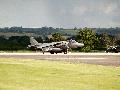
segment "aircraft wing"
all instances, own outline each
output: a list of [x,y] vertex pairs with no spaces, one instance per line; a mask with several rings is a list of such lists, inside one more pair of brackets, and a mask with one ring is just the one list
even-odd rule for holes
[[43,43],[43,44],[38,46],[37,48],[42,48],[40,49],[45,48],[52,47],[56,45],[61,44],[61,42],[54,42],[50,43]]

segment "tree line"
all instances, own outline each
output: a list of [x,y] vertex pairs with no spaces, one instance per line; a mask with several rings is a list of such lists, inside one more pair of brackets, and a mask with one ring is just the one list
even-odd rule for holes
[[12,36],[8,38],[6,38],[2,36],[0,36],[0,50],[4,50],[8,51],[11,50],[9,51],[18,50],[25,50],[27,46],[30,42],[29,37],[27,36]]
[[[75,39],[76,41],[84,43],[85,45],[84,47],[77,49],[78,51],[89,52],[92,50],[104,50],[110,46],[120,45],[120,36],[118,35],[111,35],[107,33],[102,33],[100,34],[95,32],[93,29],[85,27],[86,28],[83,28],[79,29],[75,36],[68,37],[64,37],[61,33],[54,33],[50,36],[52,37],[46,37],[43,39],[40,35],[39,37],[35,37],[35,38],[39,43],[50,42],[62,41],[71,39]],[[26,50],[28,45],[30,44],[30,40],[29,38],[31,37],[25,36],[12,36],[8,38],[4,37],[5,36],[0,36],[0,50]]]
[[[59,28],[48,27],[44,26],[46,27],[36,28],[25,28],[21,26],[22,27],[18,27],[14,26],[15,27],[8,27],[0,28],[0,32],[5,33],[10,33],[8,32],[13,33],[22,33],[20,34],[25,33],[32,33],[36,35],[44,37],[45,36],[56,33],[56,32],[60,33],[65,36],[70,36],[75,35],[75,33],[81,29],[83,28],[79,28],[75,27],[73,29],[69,29]],[[111,28],[113,27],[109,28],[91,28],[92,30],[99,34],[105,33],[105,32],[110,35],[115,35],[120,34],[120,27]]]

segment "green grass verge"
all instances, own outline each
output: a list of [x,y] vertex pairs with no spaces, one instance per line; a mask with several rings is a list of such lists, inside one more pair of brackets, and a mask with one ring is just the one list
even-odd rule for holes
[[120,67],[113,67],[96,65],[82,64],[73,64],[66,62],[47,61],[35,60],[30,60],[26,59],[22,60],[18,59],[10,59],[0,58],[0,90],[120,90]]

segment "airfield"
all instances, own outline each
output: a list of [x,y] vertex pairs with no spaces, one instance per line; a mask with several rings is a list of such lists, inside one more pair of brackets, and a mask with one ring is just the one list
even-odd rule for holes
[[35,52],[37,53],[0,53],[0,90],[120,90],[120,53],[71,53],[65,54],[61,53],[50,55],[52,54],[48,53],[43,54],[39,52]]
[[56,54],[52,54],[48,53],[48,52],[44,54],[39,52],[35,52],[37,53],[0,53],[0,58],[14,58],[19,59],[17,58],[22,59],[30,59],[39,60],[43,60],[58,61],[66,61],[71,63],[75,63],[79,64],[77,63],[93,64],[99,65],[110,66],[120,66],[120,53],[72,53],[70,52],[67,54],[60,53]]

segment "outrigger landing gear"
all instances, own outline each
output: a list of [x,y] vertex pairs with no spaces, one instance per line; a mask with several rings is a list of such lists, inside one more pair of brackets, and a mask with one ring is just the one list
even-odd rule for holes
[[63,50],[64,54],[67,54],[67,49],[65,49]]
[[44,50],[43,53],[44,55]]
[[42,49],[42,50],[43,55],[45,51]]
[[67,52],[64,52],[64,54],[67,54]]

